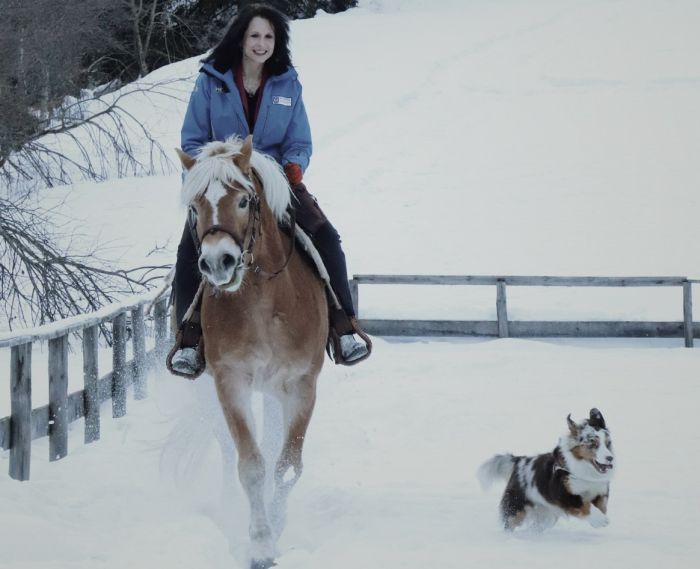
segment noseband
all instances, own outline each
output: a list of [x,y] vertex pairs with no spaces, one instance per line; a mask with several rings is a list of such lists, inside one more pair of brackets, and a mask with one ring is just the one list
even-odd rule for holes
[[[252,270],[254,274],[271,279],[277,276],[286,269],[294,253],[296,240],[295,235],[296,219],[294,210],[291,206],[288,210],[291,219],[290,248],[284,263],[278,270],[271,272],[264,270],[259,264],[255,264],[253,249],[258,235],[262,235],[260,231],[261,218],[260,214],[261,208],[260,199],[255,191],[248,192],[249,204],[249,218],[242,246],[241,260],[236,269]],[[188,218],[188,225],[197,249],[197,254],[201,256],[201,243],[207,236],[220,232],[225,234],[232,238],[234,242],[238,243],[236,236],[227,228],[219,224],[211,226],[205,230],[200,241],[196,231],[196,212],[191,206]]]

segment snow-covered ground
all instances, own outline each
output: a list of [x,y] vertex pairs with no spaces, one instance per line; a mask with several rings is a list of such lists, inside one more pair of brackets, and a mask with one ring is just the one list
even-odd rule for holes
[[[316,149],[306,181],[342,234],[351,273],[618,275],[698,275],[700,156],[700,36],[696,33],[700,4],[693,0],[528,0],[361,0],[359,9],[292,23],[293,55],[303,81]],[[694,424],[699,396],[698,351],[681,348],[682,340],[618,341],[455,340],[449,341],[377,339],[374,357],[356,368],[325,367],[305,452],[305,473],[291,498],[287,529],[280,540],[279,568],[364,567],[375,568],[572,566],[695,567],[700,549],[695,534],[700,521],[700,492],[694,482],[700,447]],[[206,427],[192,415],[208,383],[153,376],[148,400],[130,403],[128,417],[112,421],[106,406],[102,441],[83,447],[80,422],[73,425],[68,458],[48,464],[48,440],[34,442],[31,482],[20,484],[0,475],[0,568],[245,567],[247,514],[237,483],[222,484],[221,454]],[[603,410],[612,431],[619,464],[610,499],[611,526],[597,531],[575,520],[561,523],[544,535],[505,537],[497,524],[498,491],[481,494],[473,474],[480,462],[496,452],[535,453],[552,449],[569,413],[581,419],[593,405]],[[61,187],[41,194],[46,206],[62,201],[83,235],[102,241],[123,265],[171,261],[185,216],[178,204],[178,174]],[[509,314],[516,319],[681,319],[679,290],[509,290]],[[476,287],[456,289],[369,287],[361,290],[361,316],[494,317],[495,291]],[[185,104],[154,97],[150,108],[141,98],[133,108],[167,149],[176,146]],[[185,94],[197,68],[197,58],[156,71],[157,78],[182,77]],[[8,370],[6,350],[0,350],[0,370]],[[9,455],[0,453],[0,469],[6,470]],[[8,392],[7,379],[0,382],[0,398]]]
[[[684,569],[697,566],[700,492],[695,481],[700,440],[695,430],[700,352],[653,342],[552,342],[493,340],[392,342],[378,339],[374,357],[354,369],[327,366],[321,377],[318,402],[305,447],[305,472],[291,497],[287,528],[280,541],[280,569],[435,567],[459,569],[469,566],[509,568],[556,566],[655,569],[661,565]],[[222,460],[218,445],[192,412],[193,402],[212,390],[208,377],[189,383],[166,375],[151,380],[148,400],[130,402],[126,418],[109,420],[109,406],[105,407],[102,440],[89,446],[82,445],[81,424],[73,424],[68,458],[48,464],[48,439],[34,443],[31,483],[0,478],[2,545],[1,568],[119,569],[125,566],[216,569],[246,568],[247,503],[234,478],[222,491]],[[497,521],[498,490],[482,493],[474,476],[479,463],[496,452],[536,453],[551,450],[566,427],[566,414],[582,419],[593,405],[603,410],[613,435],[619,468],[611,488],[609,527],[596,530],[577,520],[563,521],[543,535],[505,536]]]

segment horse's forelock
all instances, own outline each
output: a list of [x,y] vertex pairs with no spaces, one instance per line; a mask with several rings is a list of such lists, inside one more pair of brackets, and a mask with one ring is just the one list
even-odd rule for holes
[[[196,162],[192,169],[186,174],[181,196],[183,204],[187,206],[195,199],[203,194],[212,180],[218,180],[228,185],[239,184],[248,190],[254,190],[251,182],[240,170],[233,161],[233,157],[240,153],[243,140],[236,137],[223,142],[217,141],[210,142],[201,148],[196,157]],[[282,169],[276,161],[268,156],[254,150],[251,159],[251,166],[261,180],[266,200],[277,220],[283,220],[287,209],[291,201],[291,195],[289,185]]]
[[212,182],[217,181],[228,186],[232,186],[237,183],[248,190],[253,191],[253,186],[251,182],[235,165],[232,160],[232,156],[228,156],[224,154],[217,154],[202,160],[198,159],[194,166],[186,175],[182,189],[181,199],[183,204],[187,206],[204,193]]

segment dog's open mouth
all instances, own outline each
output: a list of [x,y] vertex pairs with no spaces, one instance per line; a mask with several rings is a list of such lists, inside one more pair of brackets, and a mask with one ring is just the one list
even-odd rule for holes
[[593,460],[592,463],[595,469],[599,472],[604,474],[610,470],[612,470],[613,466],[612,464],[606,464],[600,463],[597,461]]

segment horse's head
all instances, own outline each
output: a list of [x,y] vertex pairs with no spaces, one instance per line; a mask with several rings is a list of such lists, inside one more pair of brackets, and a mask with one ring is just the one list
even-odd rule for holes
[[196,233],[200,246],[198,264],[202,276],[214,287],[232,292],[238,290],[251,259],[253,247],[259,222],[260,204],[252,178],[251,160],[252,148],[252,137],[250,136],[237,146],[221,142],[208,144],[196,160],[178,149],[180,160],[187,171],[183,188],[183,197],[190,209],[190,214],[195,220]]

